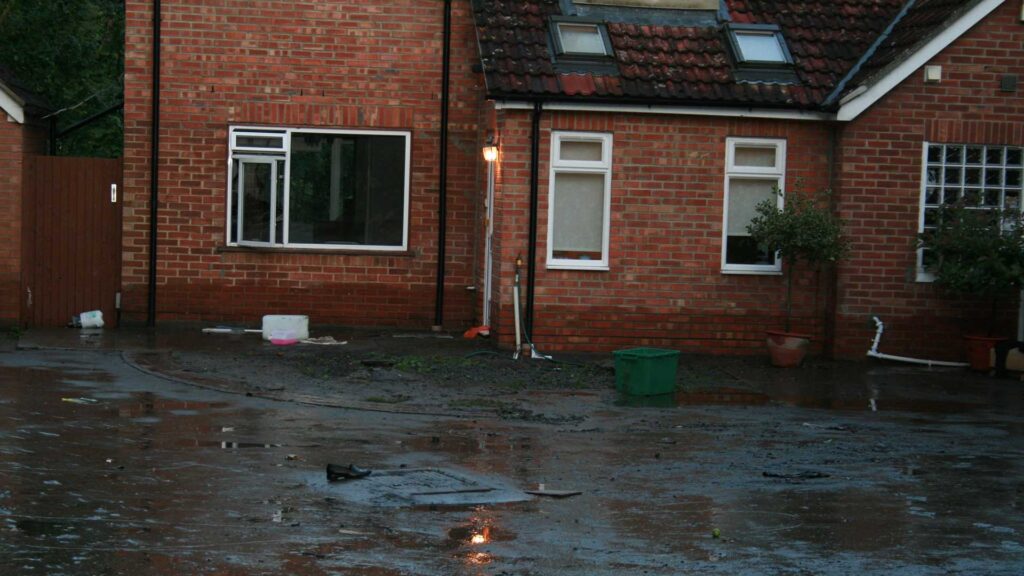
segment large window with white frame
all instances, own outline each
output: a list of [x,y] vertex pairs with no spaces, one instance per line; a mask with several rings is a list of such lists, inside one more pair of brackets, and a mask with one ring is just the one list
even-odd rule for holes
[[781,272],[781,264],[775,252],[768,247],[756,245],[746,229],[755,215],[756,206],[766,200],[775,200],[781,209],[783,201],[782,193],[785,178],[786,141],[778,139],[746,138],[728,138],[726,142],[726,164],[723,219],[722,271],[728,273],[773,274]]
[[605,133],[581,132],[553,132],[549,183],[549,202],[547,264],[548,268],[608,270],[609,264],[610,193],[612,160],[612,135]]
[[[996,210],[1020,214],[1022,209],[1022,189],[1024,185],[1024,150],[1020,147],[989,145],[943,144],[925,142],[923,153],[919,232],[924,232],[936,229],[944,206],[961,205],[967,209],[986,210]],[[928,271],[931,262],[931,255],[926,246],[918,249],[918,264],[917,277],[919,281],[932,281],[934,276]]]
[[408,244],[410,137],[408,132],[365,131],[287,128],[232,127],[230,131],[230,169],[228,203],[228,241],[230,245],[328,249],[405,250]]

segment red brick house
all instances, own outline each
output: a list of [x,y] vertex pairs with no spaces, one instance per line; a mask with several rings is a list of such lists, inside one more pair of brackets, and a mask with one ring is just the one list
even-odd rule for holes
[[[969,327],[970,303],[953,302],[937,293],[922,268],[914,242],[934,207],[951,198],[976,199],[980,205],[1020,206],[1024,107],[1017,84],[1024,50],[1021,4],[1007,0],[518,0],[259,2],[162,0],[160,35],[154,34],[153,1],[128,0],[125,111],[124,313],[129,317],[250,321],[265,313],[308,313],[316,323],[462,328],[486,322],[505,346],[514,334],[514,280],[519,270],[523,323],[541,350],[605,350],[640,344],[709,352],[758,352],[766,330],[781,325],[785,264],[751,243],[745,231],[754,204],[779,188],[788,191],[831,189],[853,247],[835,275],[799,275],[796,326],[841,356],[861,356],[871,342],[871,316],[882,316],[890,327],[886,351],[912,355],[956,356],[946,339]],[[481,147],[497,144],[496,160],[484,161]],[[151,251],[151,221],[156,223],[156,252]],[[160,74],[152,75],[156,53],[161,55]],[[920,339],[923,328],[944,338]],[[151,178],[155,144],[158,178]],[[151,106],[158,87],[159,114]]]
[[21,292],[23,261],[23,239],[22,216],[25,157],[30,154],[41,154],[45,152],[47,132],[40,117],[45,110],[45,106],[39,99],[19,85],[17,81],[5,70],[0,67],[0,224],[0,303],[0,325],[17,325],[21,322],[22,301]]

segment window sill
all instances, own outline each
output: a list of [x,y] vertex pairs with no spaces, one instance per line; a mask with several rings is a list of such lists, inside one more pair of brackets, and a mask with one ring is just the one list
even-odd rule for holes
[[935,277],[933,273],[921,271],[917,271],[916,276],[916,282],[921,283],[932,283],[935,281]]
[[771,276],[782,276],[782,271],[774,269],[756,270],[746,270],[722,269],[720,274],[727,275],[748,275]]
[[548,263],[545,269],[552,270],[588,271],[608,272],[610,269],[609,265],[584,266],[568,264],[554,264]]
[[252,253],[275,254],[316,254],[358,256],[412,257],[416,255],[412,250],[365,250],[349,248],[302,248],[251,246],[220,245],[215,248],[215,253]]

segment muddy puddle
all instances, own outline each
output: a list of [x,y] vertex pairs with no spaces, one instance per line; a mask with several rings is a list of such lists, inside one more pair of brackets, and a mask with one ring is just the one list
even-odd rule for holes
[[894,412],[912,412],[942,414],[958,414],[991,407],[988,403],[967,401],[890,397],[835,397],[819,394],[795,395],[784,393],[769,393],[733,388],[716,388],[705,390],[684,390],[669,394],[646,396],[619,395],[614,403],[618,406],[663,408],[684,407],[716,406],[757,407],[772,405],[843,411]]

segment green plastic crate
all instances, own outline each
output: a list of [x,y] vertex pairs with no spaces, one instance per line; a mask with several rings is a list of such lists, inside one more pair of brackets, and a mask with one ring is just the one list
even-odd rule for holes
[[619,392],[634,396],[648,396],[672,393],[675,390],[679,351],[650,348],[635,348],[613,351],[616,379],[616,388]]

